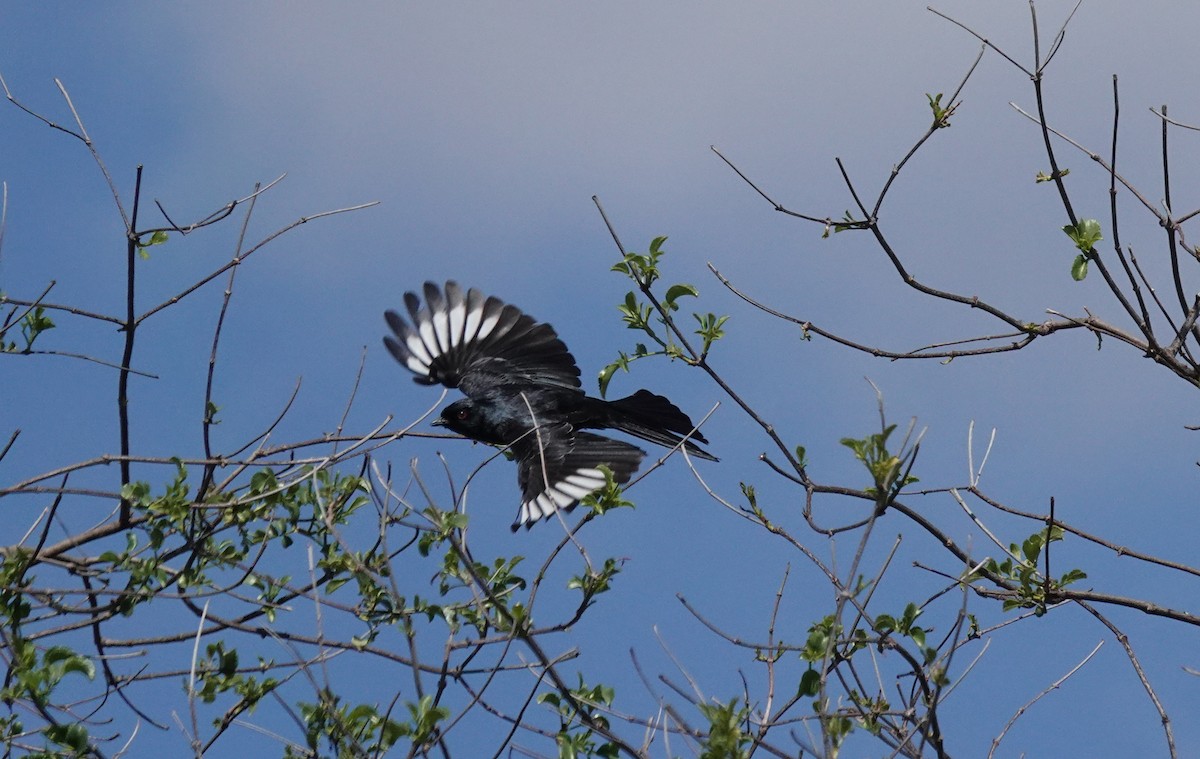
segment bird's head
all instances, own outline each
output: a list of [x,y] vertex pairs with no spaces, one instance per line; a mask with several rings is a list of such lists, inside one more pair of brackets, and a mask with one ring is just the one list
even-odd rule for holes
[[463,398],[444,408],[439,417],[432,422],[433,425],[446,427],[459,434],[477,441],[500,444],[495,428],[486,407],[468,398]]

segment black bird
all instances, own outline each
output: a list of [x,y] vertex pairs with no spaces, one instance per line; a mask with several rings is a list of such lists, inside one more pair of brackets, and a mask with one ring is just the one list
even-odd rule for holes
[[606,483],[600,464],[608,467],[617,483],[626,484],[646,453],[637,446],[579,430],[612,428],[667,447],[683,446],[691,456],[717,461],[692,441],[707,442],[688,417],[667,399],[643,389],[620,400],[608,401],[584,395],[576,362],[550,325],[538,322],[515,307],[471,289],[465,292],[452,280],[443,289],[429,281],[424,286],[425,308],[416,293],[408,292],[404,297],[411,324],[393,310],[384,315],[393,335],[384,336],[385,345],[396,360],[415,374],[416,383],[460,389],[467,397],[448,405],[434,422],[479,442],[508,447],[516,459],[523,502],[512,528],[527,527],[560,509],[567,510]]

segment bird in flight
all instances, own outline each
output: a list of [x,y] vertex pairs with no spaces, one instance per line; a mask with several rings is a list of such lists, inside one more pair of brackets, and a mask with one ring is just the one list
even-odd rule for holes
[[698,458],[718,460],[696,444],[708,442],[684,413],[667,399],[643,389],[625,398],[609,401],[587,396],[581,388],[579,366],[551,326],[535,320],[513,306],[449,280],[443,288],[429,281],[424,286],[424,308],[417,293],[404,294],[409,320],[394,310],[384,315],[392,334],[384,337],[385,346],[399,363],[414,373],[415,383],[458,388],[466,397],[449,404],[432,424],[446,427],[470,439],[507,448],[516,460],[522,501],[513,530],[574,507],[583,498],[606,485],[605,465],[618,485],[628,482],[646,453],[634,445],[580,430],[615,429],[663,446],[683,448]]

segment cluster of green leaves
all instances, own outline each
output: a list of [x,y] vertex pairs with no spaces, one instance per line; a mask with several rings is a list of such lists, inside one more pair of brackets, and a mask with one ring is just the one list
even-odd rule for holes
[[[427,600],[415,595],[405,614],[422,614],[430,620],[441,618],[453,634],[466,627],[481,638],[496,632],[525,635],[532,623],[530,611],[516,595],[527,588],[526,580],[515,571],[523,561],[523,556],[499,557],[489,562],[475,561],[463,547],[463,531],[467,524],[466,515],[430,506],[422,512],[428,523],[415,543],[420,556],[440,556],[440,567],[435,577],[438,600]],[[609,722],[601,711],[613,703],[614,691],[605,685],[587,686],[581,678],[577,687],[565,694],[556,691],[540,694],[537,702],[552,707],[559,716],[560,728],[556,741],[559,757],[617,757],[618,747],[595,732],[608,730]],[[567,581],[567,589],[580,590],[583,596],[576,614],[581,614],[594,603],[595,597],[610,590],[614,580],[621,570],[621,561],[609,557],[601,564],[591,564],[586,570]],[[596,513],[632,504],[622,497],[620,488],[607,471],[607,486],[583,500],[583,505]]]
[[[423,610],[429,615],[440,614],[454,630],[465,624],[473,627],[482,636],[490,629],[504,632],[512,632],[525,626],[528,620],[526,607],[518,601],[511,601],[515,594],[527,587],[527,581],[514,570],[525,558],[519,555],[495,558],[490,564],[477,561],[468,561],[455,550],[446,550],[439,576],[438,593],[444,598],[460,588],[469,600],[445,605],[426,605]],[[478,596],[471,590],[482,585],[490,590],[490,594]],[[419,599],[414,601],[414,605],[421,607]]]
[[[863,229],[868,227],[869,223],[864,220],[856,218],[851,211],[847,209],[844,213],[841,221],[836,223],[827,220],[821,239],[826,239],[830,237],[831,231],[835,234],[854,229]],[[805,339],[808,339],[807,334]]]
[[1065,177],[1070,174],[1070,169],[1061,169],[1056,172],[1052,172],[1048,174],[1042,171],[1038,172],[1035,177],[1035,183],[1043,183],[1053,181],[1057,178]]
[[606,558],[604,565],[599,570],[590,565],[583,574],[572,577],[567,584],[568,589],[577,589],[582,591],[583,597],[580,608],[586,608],[594,602],[594,597],[610,590],[613,580],[621,570],[621,562],[614,558]]
[[919,647],[925,651],[927,660],[931,660],[931,656],[937,655],[935,650],[926,648],[925,644],[926,634],[923,628],[914,623],[921,612],[920,608],[914,603],[909,603],[902,614],[898,617],[886,614],[876,615],[874,622],[874,630],[881,635],[888,635],[895,633],[907,636]]
[[[221,694],[232,692],[240,698],[234,708],[235,711],[252,711],[263,698],[276,688],[278,681],[272,677],[258,678],[239,671],[239,656],[236,649],[226,649],[222,640],[207,645],[205,657],[196,663],[195,673],[199,686],[192,692],[205,703],[213,703]],[[263,672],[271,666],[270,662],[260,660],[256,668]],[[217,719],[215,723],[220,724],[221,719]]]
[[879,433],[875,433],[861,439],[843,438],[840,442],[854,453],[855,457],[864,464],[871,476],[874,484],[865,491],[875,497],[880,507],[886,506],[904,487],[919,480],[910,474],[902,475],[901,471],[910,460],[915,451],[911,449],[897,454],[890,452],[887,446],[888,439],[895,429],[897,425],[888,425]]
[[950,119],[957,107],[957,103],[953,103],[943,106],[941,102],[944,94],[940,93],[933,95],[926,93],[928,103],[933,115],[932,129],[937,129],[948,128],[952,125]]
[[274,470],[265,467],[253,475],[245,492],[219,499],[222,525],[237,526],[243,550],[248,550],[278,538],[282,547],[291,547],[296,536],[304,536],[314,541],[326,552],[337,543],[328,527],[346,524],[354,513],[369,502],[369,483],[364,477],[323,468],[315,469],[307,467],[287,482],[282,484]]
[[620,272],[632,278],[640,288],[649,288],[660,278],[661,274],[659,264],[665,252],[662,248],[668,238],[664,236],[660,236],[653,239],[649,246],[648,252],[644,254],[633,252],[625,254],[622,261],[612,266],[612,271]]
[[742,508],[743,512],[752,515],[761,526],[772,533],[782,533],[782,528],[771,520],[764,509],[758,503],[756,486],[745,482],[739,482],[740,491],[747,502],[747,506]]
[[1017,585],[1014,597],[1005,599],[1003,603],[1003,610],[1008,611],[1019,608],[1034,609],[1039,616],[1045,613],[1049,597],[1063,588],[1088,576],[1083,570],[1076,568],[1067,571],[1057,580],[1044,577],[1038,566],[1042,552],[1048,543],[1062,541],[1064,533],[1061,527],[1055,526],[1047,530],[1041,530],[1031,535],[1019,545],[1015,543],[1010,544],[1008,554],[1002,562],[990,557],[975,573],[967,576],[967,581],[973,581],[985,573],[1006,579]]
[[[949,677],[938,660],[938,650],[927,643],[927,629],[917,621],[923,612],[917,603],[907,603],[900,614],[856,615],[855,627],[846,630],[836,612],[813,623],[798,656],[810,665],[797,682],[797,696],[812,699],[812,708],[819,717],[822,732],[836,753],[859,727],[873,735],[895,728],[886,720],[897,717],[888,698],[882,693],[864,693],[844,687],[840,696],[824,693],[823,677],[856,658],[873,646],[902,654],[906,667],[916,668],[923,687],[948,685]],[[897,426],[884,424],[880,431],[860,438],[848,437],[840,440],[867,469],[871,484],[864,491],[876,499],[879,510],[887,507],[905,488],[919,480],[911,472],[920,444],[907,437],[897,445],[892,438]],[[673,297],[670,306],[656,311],[653,301],[630,291],[619,309],[626,325],[649,336],[652,343],[639,343],[631,355],[623,354],[600,374],[602,390],[617,369],[628,370],[631,360],[657,354],[690,359],[672,351],[674,344],[657,331],[658,325],[673,326],[667,317],[677,308]],[[702,757],[745,757],[754,743],[745,706],[735,699],[725,703],[717,701],[697,705],[710,723]],[[638,284],[660,281],[664,238],[656,238],[647,254],[630,254],[613,269],[626,274]],[[777,530],[759,506],[754,485],[740,484],[747,503],[746,512],[753,515],[769,530]],[[929,98],[937,129],[948,126],[954,105],[943,107],[940,94]],[[756,651],[756,660],[774,663],[789,649],[782,647]],[[861,228],[867,224],[848,212],[834,231]],[[805,447],[797,446],[794,453],[801,466],[807,466]],[[860,578],[855,595],[865,592],[870,584]],[[718,332],[724,324],[723,318],[710,324]],[[678,292],[695,296],[694,287]]]
[[694,333],[701,337],[702,342],[701,357],[707,356],[713,343],[720,339],[724,336],[724,326],[728,319],[729,315],[717,315],[710,312],[702,315],[696,312],[693,316],[698,321],[699,327]]
[[626,498],[620,484],[615,481],[612,470],[606,465],[601,464],[598,468],[605,475],[605,485],[583,498],[580,502],[580,506],[591,511],[599,516],[611,510],[619,508],[634,508],[634,503]]
[[15,637],[9,641],[10,670],[7,685],[0,690],[0,699],[10,701],[26,697],[41,709],[50,704],[51,693],[68,674],[75,673],[82,674],[90,680],[95,676],[95,665],[88,659],[63,646],[53,646],[40,653],[38,647],[32,642],[21,637]]
[[33,555],[32,550],[24,547],[17,547],[0,555],[0,615],[4,615],[2,625],[6,628],[19,629],[20,623],[30,615],[31,606],[27,598],[27,592],[32,580],[27,574]]
[[31,309],[20,319],[19,324],[24,346],[20,346],[14,341],[6,342],[0,338],[0,353],[27,353],[32,350],[34,343],[40,335],[56,326],[52,320],[46,315],[44,307],[36,306]]
[[726,703],[698,703],[697,708],[709,723],[707,736],[704,741],[699,759],[747,759],[750,755],[751,736],[747,729],[748,725],[749,709],[742,700],[736,698]]
[[[937,649],[926,645],[926,630],[915,622],[922,612],[921,608],[915,603],[908,603],[900,616],[881,614],[876,616],[874,622],[874,630],[884,637],[899,634],[909,638],[919,651],[924,665],[928,667],[934,664],[938,656]],[[945,685],[949,682],[944,671],[939,667],[931,667],[928,676],[930,681],[937,685]]]
[[[840,640],[845,631],[834,615],[830,614],[813,623],[808,630],[809,634],[800,653],[800,658],[811,664],[825,661],[831,658],[847,659],[867,645],[868,641],[866,632],[857,628],[849,641]],[[806,673],[800,684],[801,693],[805,695],[816,695],[817,690],[813,690],[813,678]]]
[[332,594],[353,581],[356,592],[355,615],[368,625],[368,633],[354,638],[352,642],[361,648],[373,639],[378,628],[408,619],[412,611],[405,608],[404,598],[396,595],[386,583],[391,574],[390,558],[379,544],[363,551],[347,551],[338,542],[330,542],[321,547],[321,556],[316,565],[329,578],[325,585],[325,593]]
[[429,521],[429,527],[423,530],[418,539],[417,547],[421,556],[428,556],[435,548],[452,542],[452,536],[460,533],[469,524],[467,515],[459,512],[440,509],[434,506],[430,506],[421,513]]
[[[417,547],[421,556],[428,556],[437,549],[441,552],[441,564],[436,577],[438,594],[442,602],[434,602],[414,595],[409,612],[424,615],[431,620],[441,617],[454,633],[467,625],[481,636],[492,630],[508,632],[524,628],[528,621],[528,611],[522,603],[511,600],[516,593],[527,588],[527,580],[515,571],[524,556],[496,557],[490,564],[468,558],[460,548],[462,531],[467,525],[467,515],[452,511],[445,511],[432,506],[422,512],[431,524],[418,538]],[[482,594],[478,593],[481,586],[490,592]],[[460,595],[464,600],[455,600]]]
[[637,286],[638,290],[628,292],[618,309],[628,328],[644,333],[656,347],[652,349],[645,343],[636,343],[632,352],[618,352],[618,358],[600,371],[598,381],[601,396],[605,395],[613,375],[619,370],[629,372],[631,361],[652,356],[664,356],[694,364],[704,359],[715,342],[724,336],[724,326],[729,317],[708,313],[692,313],[699,326],[694,333],[702,339],[699,356],[692,356],[676,341],[672,321],[674,312],[679,310],[681,297],[699,297],[699,291],[694,285],[677,283],[670,286],[658,302],[659,308],[643,299],[661,275],[660,263],[665,253],[663,246],[668,237],[662,236],[652,239],[647,253],[628,252],[612,269],[629,277]]
[[[351,562],[340,556],[342,549],[329,533],[328,525],[344,524],[355,511],[367,502],[367,482],[360,477],[326,470],[306,470],[291,482],[281,483],[271,468],[256,472],[243,492],[221,492],[198,504],[191,496],[187,468],[176,460],[176,476],[159,495],[153,495],[150,484],[139,480],[123,486],[121,494],[137,519],[139,529],[127,531],[124,551],[107,550],[98,559],[110,565],[110,578],[124,573],[127,586],[114,602],[119,613],[129,616],[135,607],[175,583],[181,589],[215,587],[211,573],[239,566],[249,554],[277,541],[280,548],[289,548],[300,534],[316,542],[322,553],[322,568],[334,573],[329,582],[337,582],[337,574],[362,565],[363,559]],[[273,622],[278,605],[276,601],[288,580],[257,573],[246,578],[251,586],[260,588],[261,611]],[[173,570],[168,562],[183,556],[184,567]],[[145,536],[145,543],[139,542],[139,532]]]
[[809,629],[809,635],[800,654],[802,660],[809,662],[810,666],[802,675],[797,688],[798,696],[813,698],[812,709],[821,719],[822,729],[836,751],[854,730],[855,722],[851,715],[833,708],[828,697],[820,698],[822,681],[821,671],[810,665],[831,660],[847,659],[866,647],[869,638],[864,630],[856,629],[849,640],[838,646],[843,629],[832,614],[814,623]]
[[1094,219],[1082,219],[1074,224],[1068,224],[1062,227],[1063,232],[1067,234],[1080,252],[1075,258],[1072,264],[1071,273],[1074,280],[1081,281],[1087,276],[1088,262],[1094,251],[1095,245],[1103,239],[1100,223]]
[[149,248],[166,243],[169,239],[166,231],[160,230],[152,233],[149,239],[145,241],[138,240],[136,245],[138,254],[143,260],[148,260],[150,256]]
[[[91,660],[64,646],[52,646],[40,652],[38,646],[22,637],[15,629],[10,635],[8,650],[9,669],[4,687],[0,689],[0,700],[11,705],[15,701],[29,701],[41,714],[47,714],[52,704],[52,693],[69,674],[81,674],[91,681],[95,676],[95,666]],[[86,726],[73,722],[66,724],[50,722],[41,730],[49,741],[43,756],[84,756],[89,750],[89,736]],[[5,719],[0,727],[7,736],[17,737],[24,732],[22,722],[14,715]]]
[[322,689],[318,703],[299,703],[300,715],[304,725],[309,752],[296,753],[289,744],[283,755],[289,759],[325,755],[321,750],[322,744],[327,743],[336,756],[381,756],[400,740],[406,738],[411,741],[414,755],[437,739],[438,725],[450,716],[449,708],[435,704],[432,695],[425,695],[417,702],[406,702],[410,720],[401,722],[393,719],[371,704],[344,705],[339,696],[327,689]]
[[[605,730],[609,729],[609,721],[602,711],[612,706],[616,693],[611,687],[601,684],[589,687],[585,684],[583,676],[579,674],[579,686],[570,690],[570,698],[564,697],[557,692],[548,692],[537,695],[537,703],[551,706],[560,718],[560,729],[556,737],[559,759],[581,759],[592,757],[603,759],[617,759],[620,750],[616,744],[598,739],[594,730],[586,725],[591,724]],[[586,710],[586,715],[581,714],[581,707]]]
[[261,604],[260,610],[269,622],[275,622],[277,610],[282,607],[281,596],[287,591],[291,576],[287,574],[275,577],[251,571],[246,577],[245,584],[252,588],[257,588],[259,592],[255,600]]
[[[855,723],[875,736],[879,736],[882,730],[881,717],[891,709],[891,704],[882,693],[874,697],[869,697],[853,689],[846,693],[855,710]],[[839,732],[844,736],[849,734],[844,725],[838,724]]]
[[[98,558],[110,581],[124,579],[126,588],[114,600],[115,610],[127,615],[174,584],[184,591],[217,586],[216,572],[236,567],[244,585],[258,590],[259,611],[270,623],[297,591],[289,587],[291,577],[244,570],[270,544],[284,550],[303,538],[316,547],[318,579],[324,593],[333,594],[345,587],[356,590],[355,614],[367,624],[367,632],[351,639],[360,649],[374,639],[383,625],[400,624],[408,630],[414,615],[444,619],[454,631],[466,623],[482,634],[525,623],[521,606],[506,600],[527,584],[514,570],[523,558],[497,559],[493,564],[467,563],[454,548],[450,536],[466,525],[465,515],[439,511],[416,547],[423,557],[439,546],[446,548],[435,587],[443,598],[467,587],[467,602],[431,603],[415,595],[409,605],[388,586],[390,559],[378,544],[365,551],[349,551],[330,529],[346,522],[367,501],[368,485],[361,477],[328,470],[296,470],[286,481],[272,468],[255,472],[244,487],[212,493],[199,503],[190,490],[187,467],[177,460],[175,476],[156,494],[147,482],[130,482],[120,494],[130,504],[135,526],[125,533],[125,549],[106,551]],[[369,704],[348,705],[331,692],[321,692],[317,702],[298,705],[310,748],[327,744],[335,755],[382,752],[406,737],[420,750],[436,739],[438,726],[450,713],[428,696],[408,705],[410,720],[396,720]],[[210,643],[195,668],[194,696],[209,704],[229,693],[238,698],[217,724],[253,707],[280,685],[277,679],[260,675],[274,665],[262,660],[248,667],[239,665],[239,651],[224,641]],[[21,591],[30,581],[25,576],[29,556],[17,550],[0,561],[0,605],[17,624],[30,612]],[[19,678],[13,688],[32,682],[35,675],[51,685],[35,690],[12,691],[11,697],[38,697],[56,682],[64,665],[51,653],[49,662],[30,664],[31,677]],[[608,565],[588,581],[587,594],[602,592],[619,569]],[[68,734],[51,725],[46,735],[67,746],[86,745],[87,737]],[[486,584],[498,605],[470,590]],[[83,671],[85,659],[67,661],[67,671]]]
[[[932,684],[944,685],[950,682],[942,669],[932,666],[937,659],[937,649],[926,645],[926,630],[916,622],[923,611],[916,603],[908,603],[900,615],[880,614],[873,619],[873,631],[879,637],[873,638],[867,630],[857,627],[847,636],[843,627],[832,613],[810,625],[808,638],[800,652],[800,658],[811,665],[800,678],[797,691],[799,696],[815,698],[812,705],[816,714],[821,715],[823,729],[836,750],[858,726],[876,736],[882,728],[881,717],[891,709],[889,701],[881,694],[869,696],[850,688],[845,695],[852,706],[832,707],[829,697],[821,697],[822,668],[828,668],[849,660],[875,642],[880,649],[894,648],[902,644],[892,636],[900,635],[910,640],[920,654],[917,658],[927,669],[927,677]],[[868,586],[860,582],[860,592]]]

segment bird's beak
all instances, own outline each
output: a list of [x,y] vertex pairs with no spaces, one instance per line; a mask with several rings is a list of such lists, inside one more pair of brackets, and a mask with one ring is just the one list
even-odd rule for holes
[[446,421],[443,417],[439,417],[434,420],[430,423],[434,426],[439,426],[444,427],[448,426]]

